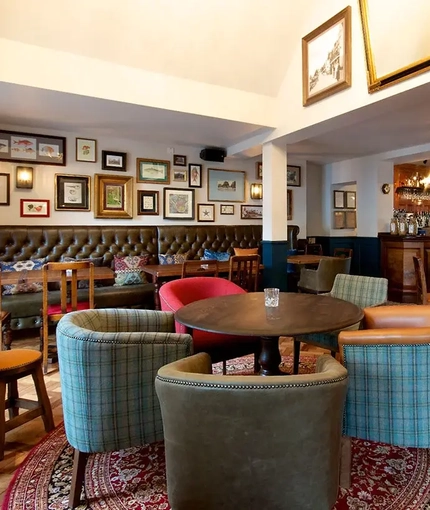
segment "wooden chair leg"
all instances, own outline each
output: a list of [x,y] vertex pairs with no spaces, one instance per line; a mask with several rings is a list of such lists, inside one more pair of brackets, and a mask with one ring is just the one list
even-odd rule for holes
[[43,411],[42,418],[44,422],[46,432],[49,432],[55,428],[52,411],[51,404],[47,392],[45,384],[41,365],[40,364],[32,374],[33,379],[35,386],[39,404],[42,406]]
[[254,353],[254,373],[257,374],[259,373],[260,369],[259,358],[260,354],[260,350],[259,350]]
[[298,374],[299,369],[300,349],[300,345],[301,345],[300,341],[298,341],[294,339],[293,345],[294,344],[293,364],[293,374]]
[[80,452],[79,450],[75,449],[74,453],[73,468],[72,480],[70,493],[69,500],[69,508],[73,509],[80,505],[80,497],[85,477],[85,469],[89,453]]
[[4,459],[5,437],[5,411],[6,389],[6,385],[5,381],[0,380],[0,461]]
[[43,320],[42,325],[40,329],[40,349],[42,353],[43,371],[44,374],[47,374],[48,370],[48,322],[47,320]]
[[13,380],[7,383],[8,388],[7,403],[8,401],[9,418],[11,419],[19,415],[19,408],[16,404],[18,400],[19,396],[18,389],[18,384],[17,380]]
[[223,360],[222,371],[223,375],[226,375],[226,360]]

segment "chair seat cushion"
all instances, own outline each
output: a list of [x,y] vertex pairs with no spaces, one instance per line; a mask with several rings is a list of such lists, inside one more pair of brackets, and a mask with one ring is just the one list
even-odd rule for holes
[[8,370],[19,368],[32,363],[40,359],[41,361],[42,354],[38,351],[30,349],[11,349],[13,350],[3,351],[0,354],[0,372],[4,372]]
[[[61,308],[61,304],[55,304],[53,305],[49,305],[48,308],[48,316],[51,315],[59,314],[64,313]],[[78,302],[77,305],[77,310],[85,310],[90,308],[90,305],[88,301],[84,302]],[[72,310],[72,306],[68,302],[67,307],[67,312],[71,312]]]

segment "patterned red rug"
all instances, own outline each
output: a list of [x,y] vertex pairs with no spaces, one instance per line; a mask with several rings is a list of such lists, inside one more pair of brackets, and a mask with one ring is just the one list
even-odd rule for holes
[[[430,450],[400,448],[384,444],[352,439],[351,489],[341,489],[334,510],[430,510]],[[122,510],[170,510],[166,490],[164,452],[163,442],[105,454],[91,455],[88,462],[86,479],[87,505],[78,506],[79,510],[97,509]],[[3,505],[1,510],[66,510],[72,471],[72,449],[65,438],[64,427],[60,425],[32,450],[18,470],[8,489]],[[253,363],[252,356],[230,362],[229,369],[235,373],[250,373]],[[300,373],[311,372],[315,365],[315,357],[302,355]],[[291,359],[283,359],[283,366],[286,371],[291,371]],[[220,365],[216,365],[215,370],[220,372]]]

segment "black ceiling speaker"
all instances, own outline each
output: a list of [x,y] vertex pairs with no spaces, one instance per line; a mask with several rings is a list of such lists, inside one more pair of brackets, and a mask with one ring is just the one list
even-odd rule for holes
[[216,162],[224,162],[224,159],[226,155],[226,150],[222,148],[206,148],[200,151],[200,157],[202,160]]

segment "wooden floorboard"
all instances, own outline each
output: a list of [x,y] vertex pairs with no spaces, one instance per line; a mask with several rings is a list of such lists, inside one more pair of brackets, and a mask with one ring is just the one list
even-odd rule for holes
[[[8,486],[16,470],[30,451],[46,435],[42,419],[39,417],[7,433],[6,438],[4,461],[0,461],[0,504],[2,503]],[[50,364],[48,373],[45,377],[45,383],[52,407],[55,425],[60,424],[63,419],[60,382],[58,364]],[[12,348],[24,348],[39,349],[38,331],[25,334],[20,331],[19,338],[13,340]],[[21,396],[28,398],[36,398],[33,381],[30,376],[19,380],[19,391]],[[292,338],[282,337],[280,344],[281,355],[293,354]],[[308,345],[302,344],[302,352],[309,354],[319,355],[327,351]]]

